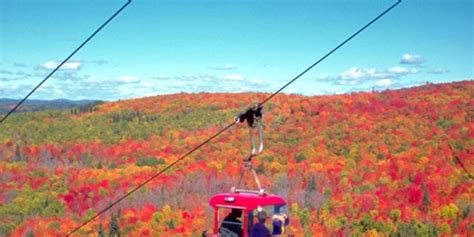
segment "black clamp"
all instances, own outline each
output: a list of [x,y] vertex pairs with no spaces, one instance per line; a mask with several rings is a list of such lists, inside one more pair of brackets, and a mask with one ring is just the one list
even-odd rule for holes
[[255,126],[255,121],[261,119],[263,114],[263,106],[259,104],[255,104],[255,105],[249,108],[244,112],[240,113],[235,119],[235,121],[239,123],[244,123],[242,122],[247,121],[248,126],[254,128]]

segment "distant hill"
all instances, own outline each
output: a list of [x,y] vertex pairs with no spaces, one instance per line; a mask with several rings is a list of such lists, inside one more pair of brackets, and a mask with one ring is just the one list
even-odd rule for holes
[[[18,108],[17,112],[34,112],[48,110],[61,110],[68,109],[76,107],[85,106],[90,104],[94,104],[100,102],[95,100],[76,100],[78,101],[63,99],[57,99],[55,100],[27,100]],[[5,114],[9,112],[20,100],[16,99],[0,98],[0,114]]]

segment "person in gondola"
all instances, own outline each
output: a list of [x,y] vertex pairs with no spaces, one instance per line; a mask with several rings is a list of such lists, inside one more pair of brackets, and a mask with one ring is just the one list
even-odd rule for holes
[[240,218],[242,214],[242,210],[240,209],[232,209],[232,210],[224,219],[222,223],[220,228],[220,232],[225,236],[236,236],[240,237],[243,235],[242,226],[242,222],[238,219]]
[[250,237],[271,237],[270,231],[269,231],[265,225],[265,222],[267,218],[267,216],[266,212],[262,210],[263,211],[258,212],[258,216],[257,214],[258,219],[258,223],[255,224],[252,229]]
[[273,219],[273,221],[272,226],[273,224],[273,229],[272,236],[280,236],[284,234],[285,233],[285,229],[289,224],[289,219],[287,215],[285,214],[275,214],[272,219]]

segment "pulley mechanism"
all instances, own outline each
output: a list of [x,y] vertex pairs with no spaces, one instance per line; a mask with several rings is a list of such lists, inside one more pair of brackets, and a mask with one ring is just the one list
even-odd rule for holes
[[[258,193],[260,195],[265,195],[265,190],[261,187],[260,182],[251,162],[253,157],[257,156],[259,154],[263,151],[264,144],[263,143],[263,124],[262,120],[263,114],[263,106],[259,104],[255,104],[255,105],[249,108],[244,112],[238,115],[235,119],[235,123],[242,123],[246,121],[248,126],[251,146],[251,151],[249,155],[244,158],[244,168],[239,179],[238,183],[236,187],[232,187],[231,192],[237,193],[242,192]],[[252,173],[252,175],[257,185],[258,189],[257,191],[251,190],[239,189],[243,177],[246,172]],[[254,133],[258,133],[258,141],[256,141]]]

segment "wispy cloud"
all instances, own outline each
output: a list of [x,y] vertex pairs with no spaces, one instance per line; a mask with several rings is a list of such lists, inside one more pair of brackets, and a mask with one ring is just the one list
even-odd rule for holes
[[403,54],[400,63],[403,64],[421,64],[425,62],[426,61],[424,57],[420,55],[412,54],[405,53],[407,54]]
[[153,76],[152,79],[159,80],[169,80],[173,78],[169,76],[165,76],[159,75],[161,76]]
[[209,67],[209,69],[214,70],[234,70],[239,68],[236,65],[232,64],[224,64],[226,65],[216,66]]
[[0,70],[0,81],[14,81],[23,80],[29,78],[33,78],[38,76],[38,73],[30,73],[26,71],[20,70],[16,70],[12,71],[8,70]]
[[14,62],[13,65],[15,67],[28,67],[28,65],[24,63],[18,62]]
[[449,70],[441,68],[434,68],[430,70],[429,69],[428,73],[433,74],[442,74],[449,73]]
[[[62,65],[60,69],[61,70],[79,70],[81,67],[82,63],[78,61],[74,61],[72,62],[67,62]],[[49,61],[40,65],[40,68],[43,69],[48,70],[52,70],[56,68],[60,63],[55,61]]]
[[136,78],[138,77],[132,76],[122,76],[117,79],[117,80],[122,83],[136,83],[140,82],[140,79]]
[[98,66],[102,66],[110,63],[106,60],[102,60],[100,59],[98,60],[93,60],[90,62]]
[[15,74],[13,72],[8,70],[0,69],[0,74],[8,75]]
[[351,81],[383,79],[392,78],[398,78],[405,75],[418,73],[418,70],[413,68],[409,69],[404,67],[396,66],[388,69],[364,68],[353,67],[344,72],[339,75],[336,79],[341,80],[347,80]]
[[[80,72],[70,71],[62,71],[54,76],[61,80],[52,80],[34,94],[35,98],[50,99],[60,98],[77,99],[91,99],[114,100],[125,98],[134,98],[162,94],[168,94],[184,92],[192,93],[199,92],[231,92],[265,91],[272,89],[266,81],[261,79],[249,79],[242,75],[238,74],[217,75],[213,74],[189,74],[173,76],[161,76],[144,78],[131,75],[125,75],[117,77],[101,77],[84,75]],[[34,87],[34,83],[24,81],[24,83],[5,82],[2,88],[0,88],[0,93],[4,93],[5,97],[17,98],[19,94],[23,95]]]

